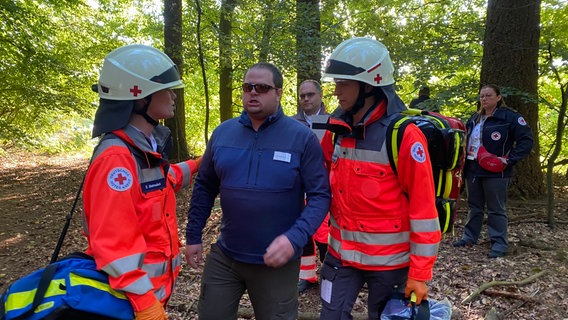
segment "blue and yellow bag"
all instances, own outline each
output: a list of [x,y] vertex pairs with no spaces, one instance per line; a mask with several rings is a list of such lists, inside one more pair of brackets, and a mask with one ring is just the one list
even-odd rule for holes
[[103,272],[97,270],[93,258],[83,253],[76,252],[57,261],[18,280],[12,284],[2,296],[0,307],[0,320],[34,319],[134,319],[134,314],[131,304],[123,293],[110,288],[107,275]]

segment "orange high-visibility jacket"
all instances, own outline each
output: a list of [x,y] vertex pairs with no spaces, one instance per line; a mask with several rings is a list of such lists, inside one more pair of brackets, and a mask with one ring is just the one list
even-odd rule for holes
[[87,253],[94,257],[98,268],[108,273],[110,285],[113,289],[124,291],[136,312],[147,308],[158,300],[165,304],[170,295],[180,268],[181,258],[176,215],[176,203],[175,192],[189,185],[197,167],[195,159],[171,165],[165,157],[167,153],[163,146],[169,145],[170,131],[166,127],[158,126],[154,129],[153,135],[158,143],[158,152],[153,152],[149,143],[136,128],[129,126],[104,137],[94,152],[92,160],[85,179],[83,199],[84,200],[83,229],[88,241]]
[[366,270],[382,271],[409,267],[409,277],[416,280],[425,281],[431,279],[433,265],[437,256],[438,247],[441,236],[435,201],[435,193],[431,166],[424,134],[414,125],[410,125],[406,128],[399,152],[398,177],[393,171],[389,163],[385,142],[387,126],[392,116],[384,116],[386,103],[382,102],[363,119],[363,124],[352,128],[345,121],[345,114],[334,114],[329,121],[330,129],[335,132],[327,131],[322,141],[322,146],[330,173],[330,181],[332,193],[330,224],[329,253],[341,260],[344,265]]

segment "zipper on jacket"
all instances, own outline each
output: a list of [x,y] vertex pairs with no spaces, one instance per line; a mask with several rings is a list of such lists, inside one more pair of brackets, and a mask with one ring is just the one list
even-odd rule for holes
[[257,185],[259,173],[261,160],[262,159],[262,155],[263,151],[261,150],[259,150],[258,153],[257,163],[254,182],[255,187]]
[[247,174],[247,185],[250,184],[250,177],[252,173],[252,169],[255,151],[256,149],[258,137],[258,132],[255,132],[254,137],[254,142],[250,149],[249,154],[249,162]]

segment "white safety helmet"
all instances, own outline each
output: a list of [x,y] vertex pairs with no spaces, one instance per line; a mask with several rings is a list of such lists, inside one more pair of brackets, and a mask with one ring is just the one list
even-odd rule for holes
[[175,64],[166,54],[155,48],[147,45],[134,44],[124,46],[114,50],[105,57],[98,84],[97,89],[100,98],[112,100],[135,100],[143,98],[163,89],[184,87]]
[[321,81],[330,82],[336,79],[345,79],[354,80],[366,83],[372,86],[386,86],[394,83],[394,68],[387,48],[380,42],[374,39],[358,37],[344,41],[335,48],[327,62],[323,76]]
[[[155,48],[147,45],[134,44],[124,46],[111,51],[104,60],[98,83],[93,86],[93,90],[99,94],[100,103],[95,116],[92,136],[97,137],[104,133],[110,132],[121,128],[127,125],[133,111],[140,114],[150,123],[155,126],[158,122],[147,115],[146,111],[152,94],[164,89],[174,89],[184,87],[177,68],[173,62],[166,54]],[[148,102],[143,110],[134,111],[135,100],[146,99]]]

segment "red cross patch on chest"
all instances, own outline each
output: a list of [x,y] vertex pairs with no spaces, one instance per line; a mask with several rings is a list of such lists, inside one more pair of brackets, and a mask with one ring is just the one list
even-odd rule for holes
[[497,141],[501,139],[501,133],[497,131],[495,131],[491,133],[491,138],[493,141]]

